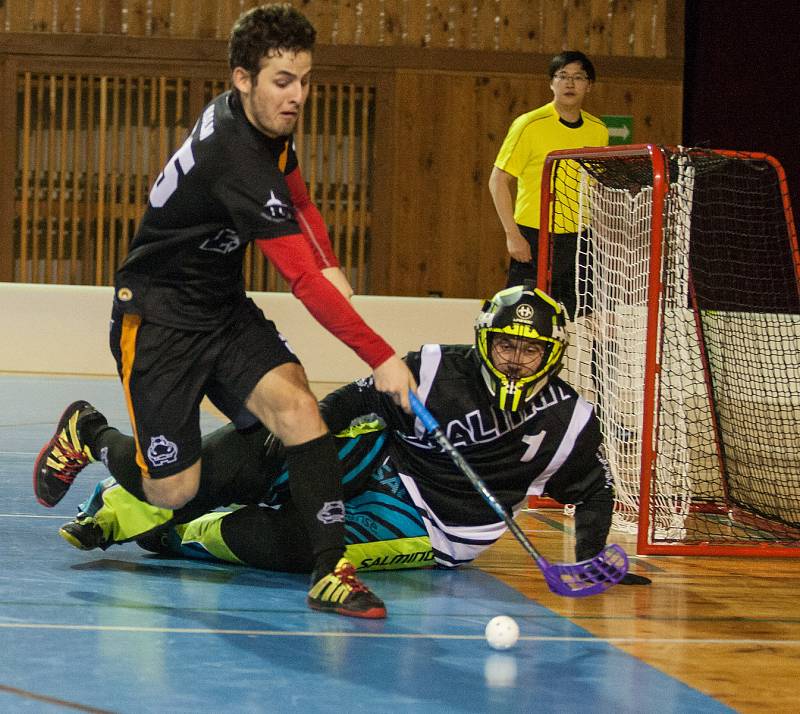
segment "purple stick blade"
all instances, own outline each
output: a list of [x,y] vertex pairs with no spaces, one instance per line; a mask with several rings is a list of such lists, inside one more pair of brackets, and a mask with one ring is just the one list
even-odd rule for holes
[[546,582],[553,593],[568,597],[583,597],[603,592],[620,581],[628,571],[628,560],[624,550],[619,545],[608,545],[598,555],[591,559],[572,564],[548,564],[543,571]]

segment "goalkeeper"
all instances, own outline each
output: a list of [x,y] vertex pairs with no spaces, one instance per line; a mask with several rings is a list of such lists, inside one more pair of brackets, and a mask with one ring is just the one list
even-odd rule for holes
[[[436,415],[448,435],[508,511],[518,512],[528,496],[546,494],[562,503],[575,503],[575,560],[590,559],[605,546],[613,507],[612,476],[603,455],[599,425],[590,404],[557,376],[567,342],[563,307],[540,291],[517,286],[502,291],[484,305],[477,318],[475,345],[426,345],[404,358],[419,383],[419,395]],[[454,567],[470,562],[500,537],[507,527],[416,421],[365,378],[333,392],[320,403],[323,417],[334,434],[344,474],[346,545],[348,557],[361,571],[434,565]],[[204,439],[200,493],[178,512],[157,508],[134,499],[112,477],[98,484],[76,519],[62,526],[60,534],[73,545],[86,550],[132,540],[149,550],[216,559],[286,572],[309,572],[313,564],[310,542],[292,501],[283,446],[263,427],[245,434],[228,424]],[[95,458],[102,458],[113,474],[136,467],[133,439],[106,425],[81,436]],[[647,579],[629,573],[623,583],[648,583]],[[212,509],[233,504],[240,506],[226,513]]]

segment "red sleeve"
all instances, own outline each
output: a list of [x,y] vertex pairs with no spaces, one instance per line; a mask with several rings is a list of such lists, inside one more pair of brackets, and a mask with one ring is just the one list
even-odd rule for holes
[[367,325],[351,304],[316,267],[310,249],[299,233],[272,239],[259,239],[255,241],[262,252],[289,283],[293,294],[299,299],[317,321],[331,333],[351,348],[373,369],[379,366],[394,354],[394,349]]
[[296,213],[296,218],[305,238],[311,247],[317,266],[321,269],[329,267],[339,267],[339,263],[331,245],[327,227],[321,214],[317,208],[311,201],[306,188],[305,183],[298,167],[289,174],[285,178]]

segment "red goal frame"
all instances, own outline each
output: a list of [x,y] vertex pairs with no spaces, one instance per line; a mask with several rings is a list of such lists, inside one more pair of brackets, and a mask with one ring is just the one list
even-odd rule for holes
[[[653,175],[652,198],[650,214],[650,254],[647,296],[647,331],[645,339],[643,413],[641,428],[642,444],[639,483],[639,503],[649,505],[638,509],[637,553],[643,555],[691,555],[800,557],[800,531],[786,527],[796,544],[774,543],[739,544],[723,543],[662,544],[650,542],[654,527],[651,517],[651,479],[655,469],[658,396],[659,311],[663,288],[661,271],[664,236],[664,206],[670,183],[668,155],[679,150],[674,147],[663,147],[652,144],[633,145],[554,151],[547,156],[543,167],[540,222],[537,285],[547,292],[550,288],[552,243],[550,232],[550,207],[553,200],[553,167],[557,161],[567,159],[649,157]],[[736,158],[761,160],[770,163],[778,177],[797,290],[800,297],[800,254],[785,173],[778,161],[765,153],[715,150],[711,153]],[[691,504],[698,512],[733,513],[730,504],[722,502],[718,504]],[[559,505],[549,499],[530,498],[530,507],[554,507]]]

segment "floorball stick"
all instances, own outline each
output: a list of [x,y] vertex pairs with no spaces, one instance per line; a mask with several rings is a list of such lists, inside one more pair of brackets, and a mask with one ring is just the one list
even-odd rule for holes
[[445,435],[434,417],[413,392],[409,391],[409,397],[412,409],[426,429],[495,512],[506,524],[516,539],[534,559],[551,591],[566,597],[583,597],[603,592],[620,581],[628,571],[628,560],[625,551],[616,544],[608,545],[594,558],[574,563],[551,563],[540,554],[503,506],[488,489],[483,481]]

